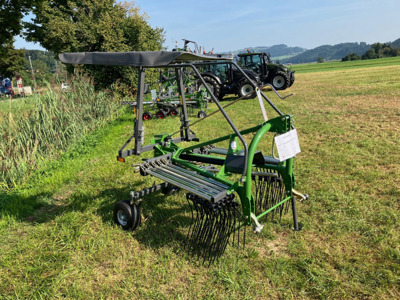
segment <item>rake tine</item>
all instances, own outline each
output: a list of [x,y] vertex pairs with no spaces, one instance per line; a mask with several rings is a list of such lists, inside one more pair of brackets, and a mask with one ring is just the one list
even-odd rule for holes
[[218,241],[219,234],[221,229],[221,219],[222,221],[221,214],[221,209],[218,204],[217,206],[213,208],[214,220],[213,226],[213,230],[207,242],[208,246],[209,244],[208,250],[204,255],[204,259],[203,263],[207,260],[209,260],[210,264],[214,257],[215,257],[215,253],[213,251],[214,246]]
[[220,214],[222,211],[222,218],[220,224],[219,233],[216,241],[215,242],[214,249],[215,257],[220,257],[225,249],[224,244],[225,246],[225,240],[227,235],[228,237],[227,230],[227,222],[229,222],[229,218],[227,215],[227,207],[226,203],[222,203],[221,202],[222,206],[220,209]]
[[192,221],[188,231],[187,238],[187,242],[184,247],[186,248],[186,247],[190,240],[191,233],[194,227],[194,223],[197,222],[193,220],[195,220],[193,211],[194,209],[194,203],[193,205],[190,203],[194,201],[191,198],[192,195],[188,193],[186,196],[189,206],[191,210]]
[[236,225],[239,224],[237,241],[238,247],[240,244],[240,221],[235,220],[241,216],[238,210],[239,204],[234,201],[234,195],[229,196],[221,200],[216,203],[212,203],[197,196],[192,194],[188,194],[187,198],[191,211],[193,223],[190,226],[188,232],[188,251],[196,255],[198,260],[202,258],[203,264],[207,261],[209,265],[222,256],[229,242],[230,238],[233,232],[233,241],[235,238]]
[[191,233],[190,240],[190,244],[191,244],[188,250],[192,251],[192,252],[196,250],[196,245],[195,241],[197,240],[197,237],[201,228],[204,215],[204,210],[203,210],[201,205],[199,205],[199,201],[200,199],[193,195],[192,199],[196,212],[196,220]]
[[224,252],[229,241],[229,237],[232,231],[232,226],[231,228],[232,222],[232,216],[230,208],[230,203],[228,202],[225,207],[227,208],[224,210],[225,218],[224,226],[223,230],[222,235],[217,248],[216,251],[218,251],[218,257],[220,257]]
[[[198,206],[200,211],[200,216],[196,234],[194,238],[193,251],[197,252],[198,253],[202,246],[202,237],[204,233],[205,229],[205,225],[207,221],[208,215],[208,213],[205,207],[204,208],[204,203],[203,199],[199,198],[197,198],[198,202]],[[196,248],[197,245],[197,250]]]

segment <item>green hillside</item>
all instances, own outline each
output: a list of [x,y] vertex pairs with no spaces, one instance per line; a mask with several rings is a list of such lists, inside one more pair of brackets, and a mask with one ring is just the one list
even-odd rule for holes
[[366,60],[349,61],[341,62],[343,61],[338,61],[319,63],[297,64],[293,65],[292,69],[296,71],[296,74],[302,73],[319,72],[333,71],[340,70],[352,69],[365,68],[375,67],[396,65],[400,65],[400,57],[391,57],[389,58],[374,59]]

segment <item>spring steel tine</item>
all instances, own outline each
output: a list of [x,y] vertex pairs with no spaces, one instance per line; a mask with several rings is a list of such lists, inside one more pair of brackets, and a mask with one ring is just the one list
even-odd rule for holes
[[[193,205],[195,205],[190,202],[193,202],[191,198],[192,198],[192,194],[188,193],[187,192],[186,196],[189,206],[191,210],[191,219],[192,221],[189,227],[188,233],[187,236],[187,241],[190,241],[190,237],[191,231],[194,225],[194,216],[193,209],[194,211]],[[187,244],[186,242],[185,247],[186,249]]]
[[213,235],[211,240],[210,238],[210,244],[208,256],[209,257],[211,263],[212,258],[215,257],[218,253],[218,246],[221,240],[221,233],[223,232],[224,228],[224,224],[225,220],[224,215],[224,205],[223,200],[222,200],[217,203],[218,205],[214,212],[216,215],[216,221],[214,225],[215,226],[214,230],[214,234]]
[[193,204],[193,208],[196,212],[194,223],[192,229],[192,231],[187,234],[190,234],[189,239],[189,245],[188,250],[193,250],[194,248],[194,239],[198,230],[199,224],[201,221],[202,215],[201,217],[202,212],[199,208],[196,200],[197,196],[193,195],[192,196],[190,199],[191,200]]
[[198,258],[199,258],[204,250],[203,249],[205,246],[205,241],[210,228],[211,227],[207,226],[210,222],[211,217],[211,213],[209,207],[210,202],[204,201],[201,204],[201,208],[204,212],[204,216],[201,221],[201,226],[198,233],[196,243],[199,246],[197,250],[197,254]]
[[207,247],[204,249],[203,256],[203,265],[207,259],[211,262],[211,259],[213,255],[212,251],[213,245],[213,240],[218,237],[219,224],[220,220],[219,216],[220,210],[220,209],[214,206],[210,208],[210,223],[207,224],[208,230],[209,228],[206,238],[204,246]]
[[213,246],[211,250],[212,252],[212,256],[210,260],[210,263],[214,262],[215,260],[221,256],[225,249],[222,248],[224,244],[224,233],[226,229],[226,220],[227,222],[226,213],[226,207],[222,206],[219,210],[219,214],[220,220],[219,218],[218,230],[215,242],[212,246]]
[[223,219],[221,227],[220,235],[217,241],[216,240],[215,251],[216,257],[220,257],[224,252],[226,248],[226,243],[229,238],[229,234],[231,217],[229,212],[229,208],[226,204],[222,210],[223,215]]
[[262,210],[263,202],[263,198],[265,194],[265,184],[263,180],[262,181],[260,176],[257,176],[256,179],[257,179],[258,193],[255,200],[257,201],[256,206],[258,211],[260,211]]
[[215,229],[213,225],[213,224],[216,220],[216,217],[214,213],[215,213],[209,203],[206,203],[206,210],[207,214],[206,219],[204,224],[203,233],[200,240],[203,247],[207,247],[210,241],[209,240],[212,236],[213,233]]
[[224,252],[229,241],[230,236],[233,231],[232,230],[232,225],[234,220],[234,216],[232,213],[231,208],[231,204],[232,204],[231,200],[228,200],[225,207],[225,219],[226,217],[224,232],[223,230],[223,235],[221,239],[220,251],[219,256],[221,256]]
[[196,196],[194,199],[195,206],[198,213],[197,215],[196,226],[192,234],[192,251],[194,251],[196,250],[196,246],[200,232],[201,232],[203,220],[204,218],[204,211],[203,207],[198,201],[198,200],[202,200]]

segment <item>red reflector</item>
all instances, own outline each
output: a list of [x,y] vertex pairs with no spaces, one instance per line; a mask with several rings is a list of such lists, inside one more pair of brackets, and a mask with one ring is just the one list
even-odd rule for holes
[[117,157],[117,161],[121,162],[125,162],[125,159],[121,157]]

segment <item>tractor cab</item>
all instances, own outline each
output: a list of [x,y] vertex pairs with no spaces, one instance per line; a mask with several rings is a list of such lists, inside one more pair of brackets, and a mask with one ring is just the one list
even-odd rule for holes
[[294,72],[286,66],[280,63],[274,63],[271,59],[269,54],[264,52],[248,52],[244,53],[238,54],[239,60],[239,64],[242,68],[246,68],[250,69],[259,74],[261,82],[264,84],[271,84],[275,90],[283,90],[293,85],[295,79]]
[[247,53],[243,54],[239,54],[239,64],[241,67],[248,68],[259,74],[261,74],[260,78],[263,82],[264,77],[266,77],[268,73],[268,71],[267,67],[264,53]]

